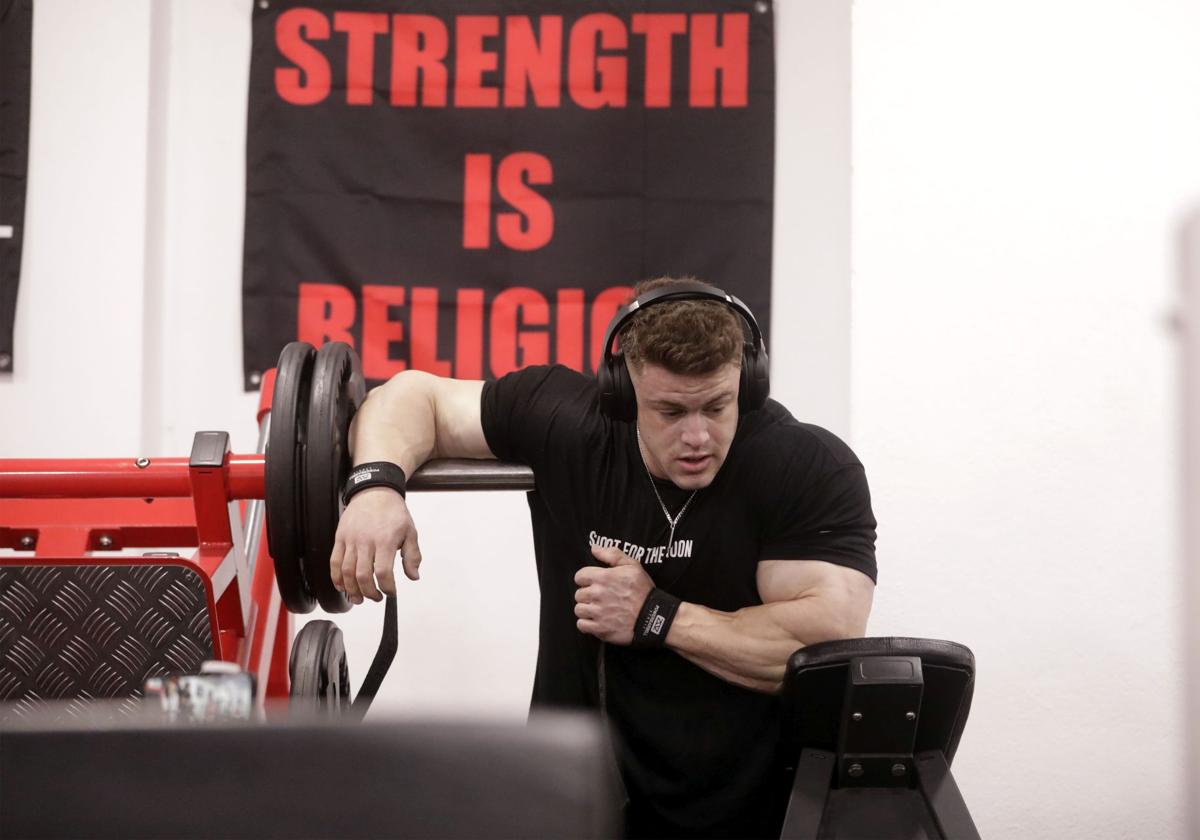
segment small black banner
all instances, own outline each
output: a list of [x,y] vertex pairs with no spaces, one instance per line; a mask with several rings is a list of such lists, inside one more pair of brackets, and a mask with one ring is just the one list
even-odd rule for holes
[[255,2],[249,105],[243,314],[245,386],[252,389],[287,341],[346,341],[359,350],[367,379],[377,382],[409,367],[461,378],[491,378],[531,364],[554,362],[593,372],[606,325],[635,281],[664,274],[696,276],[743,298],[764,326],[769,325],[774,135],[773,11],[767,0],[472,0]]
[[14,370],[14,345],[13,336],[24,232],[30,110],[32,0],[0,0],[0,374]]

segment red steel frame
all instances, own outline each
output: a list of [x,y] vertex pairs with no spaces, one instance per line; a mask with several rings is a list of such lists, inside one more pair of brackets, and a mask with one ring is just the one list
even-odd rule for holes
[[[289,696],[288,660],[294,628],[292,617],[282,606],[264,532],[259,532],[252,577],[242,526],[246,513],[245,501],[265,498],[265,456],[226,454],[221,467],[191,467],[187,458],[143,459],[0,459],[0,548],[13,548],[17,554],[0,556],[0,567],[35,564],[98,565],[174,564],[191,567],[199,573],[206,589],[215,656],[257,676],[259,706],[267,700]],[[124,548],[195,548],[190,556],[116,556],[110,553]],[[258,412],[260,427],[269,413],[275,370],[264,375]]]

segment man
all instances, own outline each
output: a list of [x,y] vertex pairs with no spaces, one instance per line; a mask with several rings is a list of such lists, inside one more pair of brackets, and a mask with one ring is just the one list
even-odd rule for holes
[[[844,443],[825,430],[797,422],[781,405],[766,398],[766,361],[757,326],[739,302],[710,286],[664,278],[638,286],[636,306],[617,315],[622,354],[606,349],[602,382],[562,367],[531,367],[489,383],[448,380],[417,372],[404,372],[371,393],[355,419],[351,447],[367,488],[353,494],[340,523],[331,565],[332,580],[356,603],[394,591],[394,555],[399,547],[406,576],[418,580],[421,556],[416,533],[391,465],[410,475],[427,459],[442,457],[499,458],[531,465],[537,489],[529,495],[541,596],[539,649],[533,694],[534,705],[598,708],[614,724],[617,756],[628,795],[627,832],[634,836],[778,836],[785,799],[780,770],[778,693],[788,657],[801,645],[863,635],[873,596],[875,524],[862,465]],[[620,404],[622,367],[628,370],[626,405]],[[743,337],[742,320],[752,329],[750,344]]]

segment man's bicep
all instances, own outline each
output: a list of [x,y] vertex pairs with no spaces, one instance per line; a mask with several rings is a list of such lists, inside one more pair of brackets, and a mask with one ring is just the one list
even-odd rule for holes
[[436,430],[435,458],[465,458],[492,459],[496,457],[489,448],[482,426],[481,397],[484,381],[474,380],[437,379],[433,392]]
[[756,577],[758,591],[763,603],[790,602],[805,603],[822,613],[835,636],[843,638],[860,637],[865,634],[867,622],[872,604],[875,585],[870,577],[857,569],[824,561],[812,560],[763,560],[758,563]]

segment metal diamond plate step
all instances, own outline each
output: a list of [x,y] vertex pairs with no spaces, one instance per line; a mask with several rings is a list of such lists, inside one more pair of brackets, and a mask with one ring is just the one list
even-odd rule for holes
[[197,570],[178,564],[104,565],[44,565],[0,566],[0,722],[27,715],[48,701],[72,700],[62,712],[70,717],[93,699],[127,699],[126,710],[135,708],[146,679],[171,673],[195,673],[203,660],[215,658],[211,622],[204,583]]

